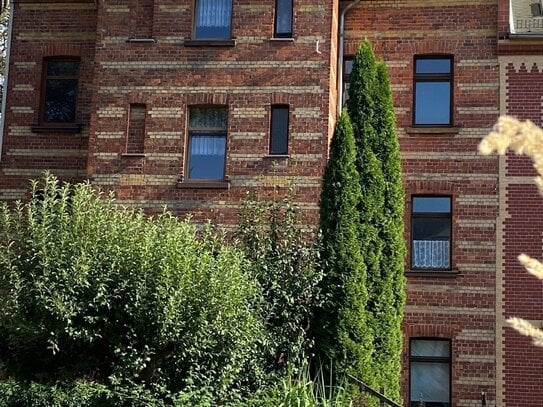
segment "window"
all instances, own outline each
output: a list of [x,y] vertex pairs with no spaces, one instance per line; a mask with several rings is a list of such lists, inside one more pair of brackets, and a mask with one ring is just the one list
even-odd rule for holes
[[414,269],[450,269],[451,265],[451,197],[439,197],[419,196],[412,198],[412,217],[411,240],[411,267]]
[[353,67],[354,61],[352,57],[347,57],[344,59],[343,66],[343,105],[345,105],[349,99],[350,77]]
[[289,106],[273,105],[271,111],[271,118],[270,141],[270,154],[285,155],[288,153],[288,139],[289,117]]
[[292,37],[292,28],[293,6],[293,0],[276,0],[275,15],[274,33],[274,37],[279,38],[288,38]]
[[199,180],[224,180],[227,125],[227,109],[222,107],[194,107],[189,109],[188,149],[187,172],[187,178]]
[[422,405],[426,407],[447,407],[451,406],[451,394],[450,389],[451,385],[450,374],[451,357],[449,340],[433,339],[411,339],[410,344],[410,407],[418,407]]
[[195,15],[194,38],[198,40],[223,40],[231,38],[232,0],[196,0]]
[[76,106],[78,82],[79,70],[79,61],[75,60],[61,59],[48,59],[44,61],[44,74],[42,102],[40,117],[40,122],[44,124],[67,125],[74,125],[76,117]]
[[441,56],[427,56],[425,57],[415,57],[414,90],[414,102],[413,117],[414,125],[452,125],[452,58]]

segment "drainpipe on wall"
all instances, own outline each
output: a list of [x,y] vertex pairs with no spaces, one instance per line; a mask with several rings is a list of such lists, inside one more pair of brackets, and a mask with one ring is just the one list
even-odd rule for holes
[[3,90],[1,110],[0,127],[0,161],[2,156],[3,139],[5,123],[6,107],[8,91],[8,79],[10,60],[10,52],[12,37],[12,33],[13,19],[14,9],[13,2],[8,2],[8,7],[10,7],[9,13],[8,26],[7,47],[6,52],[4,72],[4,77]]
[[344,8],[340,15],[339,30],[339,40],[338,63],[338,89],[337,112],[337,116],[339,117],[341,113],[343,105],[343,61],[344,57],[345,23],[345,17],[347,12],[356,5],[360,3],[361,0],[355,0]]

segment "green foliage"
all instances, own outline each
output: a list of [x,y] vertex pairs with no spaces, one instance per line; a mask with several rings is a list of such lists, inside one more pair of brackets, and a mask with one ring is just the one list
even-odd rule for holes
[[323,369],[319,369],[316,375],[311,375],[309,367],[305,366],[300,372],[294,373],[291,369],[276,385],[266,389],[253,399],[248,401],[246,407],[349,407],[353,405],[351,396],[341,380],[339,385],[334,383],[331,377],[326,375]]
[[349,90],[348,111],[354,126],[357,154],[357,168],[359,173],[362,196],[359,206],[359,233],[367,276],[366,285],[368,292],[367,309],[369,313],[368,324],[373,336],[374,357],[371,375],[360,377],[369,384],[385,389],[385,393],[396,400],[400,399],[400,366],[402,332],[400,328],[405,300],[405,285],[403,271],[405,251],[403,218],[404,194],[401,176],[401,166],[398,141],[395,132],[395,121],[389,81],[385,63],[376,62],[370,42],[365,40],[357,50],[351,75],[351,86]]
[[301,219],[300,209],[294,204],[295,195],[290,189],[286,197],[278,199],[266,199],[258,200],[254,194],[249,194],[242,208],[238,230],[238,236],[250,264],[250,269],[259,285],[263,299],[260,309],[270,341],[264,344],[264,354],[268,355],[268,368],[272,370],[280,370],[288,364],[294,370],[308,355],[313,343],[308,334],[309,324],[313,310],[321,301],[318,288],[322,275],[320,264],[318,242],[313,233],[302,230],[300,223]]
[[320,212],[320,221],[322,233],[322,257],[326,259],[325,274],[322,285],[326,298],[324,305],[316,314],[315,329],[319,353],[324,360],[334,359],[336,363],[336,371],[341,375],[350,374],[360,377],[367,377],[372,373],[369,369],[373,352],[372,347],[372,333],[368,325],[366,275],[366,265],[362,256],[362,243],[359,238],[359,216],[358,209],[362,197],[359,175],[356,168],[356,155],[353,131],[348,115],[344,112],[338,120],[330,149],[330,158],[324,173]]
[[92,380],[105,385],[109,389],[143,389],[161,397],[184,398],[189,406],[234,399],[257,384],[262,379],[260,347],[267,336],[255,305],[260,303],[258,289],[244,270],[247,265],[242,252],[224,243],[221,236],[207,229],[200,233],[187,221],[182,222],[167,212],[153,219],[140,212],[118,209],[112,198],[99,195],[87,184],[61,186],[55,178],[47,175],[41,184],[32,183],[32,201],[10,210],[4,205],[0,210],[0,351],[6,372],[15,379],[53,382],[62,381]]

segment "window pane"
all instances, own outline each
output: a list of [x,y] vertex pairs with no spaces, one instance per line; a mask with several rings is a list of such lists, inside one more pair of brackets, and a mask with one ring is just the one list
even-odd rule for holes
[[449,406],[450,392],[449,363],[421,362],[411,362],[410,376],[411,388],[410,398],[412,403],[417,402],[424,401],[426,406]]
[[350,59],[348,59],[344,61],[344,75],[350,75],[352,71],[354,63],[354,60]]
[[189,114],[189,129],[201,129],[205,128],[210,129],[222,129],[226,131],[227,127],[227,117],[228,113],[226,108],[205,107],[199,108],[191,107]]
[[412,232],[414,240],[450,240],[450,218],[417,218],[419,217],[413,219],[413,230]]
[[188,178],[195,179],[216,180],[220,180],[224,179],[225,154],[226,144],[226,140],[225,136],[201,135],[191,133],[190,148],[190,153],[188,161]]
[[75,121],[75,114],[77,87],[77,80],[62,80],[50,79],[46,81],[44,112],[44,121],[49,122],[66,123]]
[[450,342],[447,340],[430,340],[418,339],[411,341],[410,350],[411,356],[434,357],[450,357]]
[[416,92],[415,109],[415,124],[450,124],[450,110],[451,86],[450,82],[417,82],[415,92]]
[[289,112],[288,107],[272,107],[271,132],[270,154],[286,154],[288,151],[288,118]]
[[451,197],[413,197],[413,212],[447,213],[451,212]]
[[231,35],[231,22],[232,4],[231,0],[198,0],[195,19],[195,35],[197,39],[229,39]]
[[75,61],[47,61],[47,76],[77,76],[79,68],[79,62]]
[[426,58],[424,59],[416,59],[416,74],[435,73],[451,73],[451,59],[447,58],[443,59]]
[[275,34],[292,34],[292,0],[276,0],[276,25]]

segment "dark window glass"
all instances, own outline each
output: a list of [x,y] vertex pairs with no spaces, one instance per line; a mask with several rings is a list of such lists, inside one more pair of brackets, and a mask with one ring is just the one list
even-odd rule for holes
[[418,339],[412,339],[410,345],[410,407],[417,407],[421,405],[428,407],[450,407],[451,392],[450,391],[450,340],[444,340]]
[[231,35],[232,1],[233,0],[196,0],[195,21],[195,25],[194,34],[196,39],[230,39]]
[[450,269],[451,265],[451,197],[413,197],[412,204],[411,252],[411,265],[413,269]]
[[206,107],[204,108],[191,108],[189,112],[189,138],[187,172],[188,179],[213,180],[224,180],[226,145],[227,119],[227,108],[222,108]]
[[452,125],[452,58],[418,57],[415,59],[414,92],[414,125]]
[[287,154],[288,150],[288,137],[289,115],[289,110],[288,106],[272,106],[271,117],[271,127],[270,154]]
[[274,33],[274,37],[292,37],[292,21],[293,7],[292,0],[276,0],[275,26]]
[[354,62],[355,61],[351,58],[353,57],[347,57],[344,59],[343,68],[343,104],[344,106],[347,102],[349,98],[350,80],[350,76],[353,68]]
[[42,114],[42,120],[46,123],[73,123],[75,120],[79,67],[79,61],[74,61],[49,60],[45,62],[46,66]]

